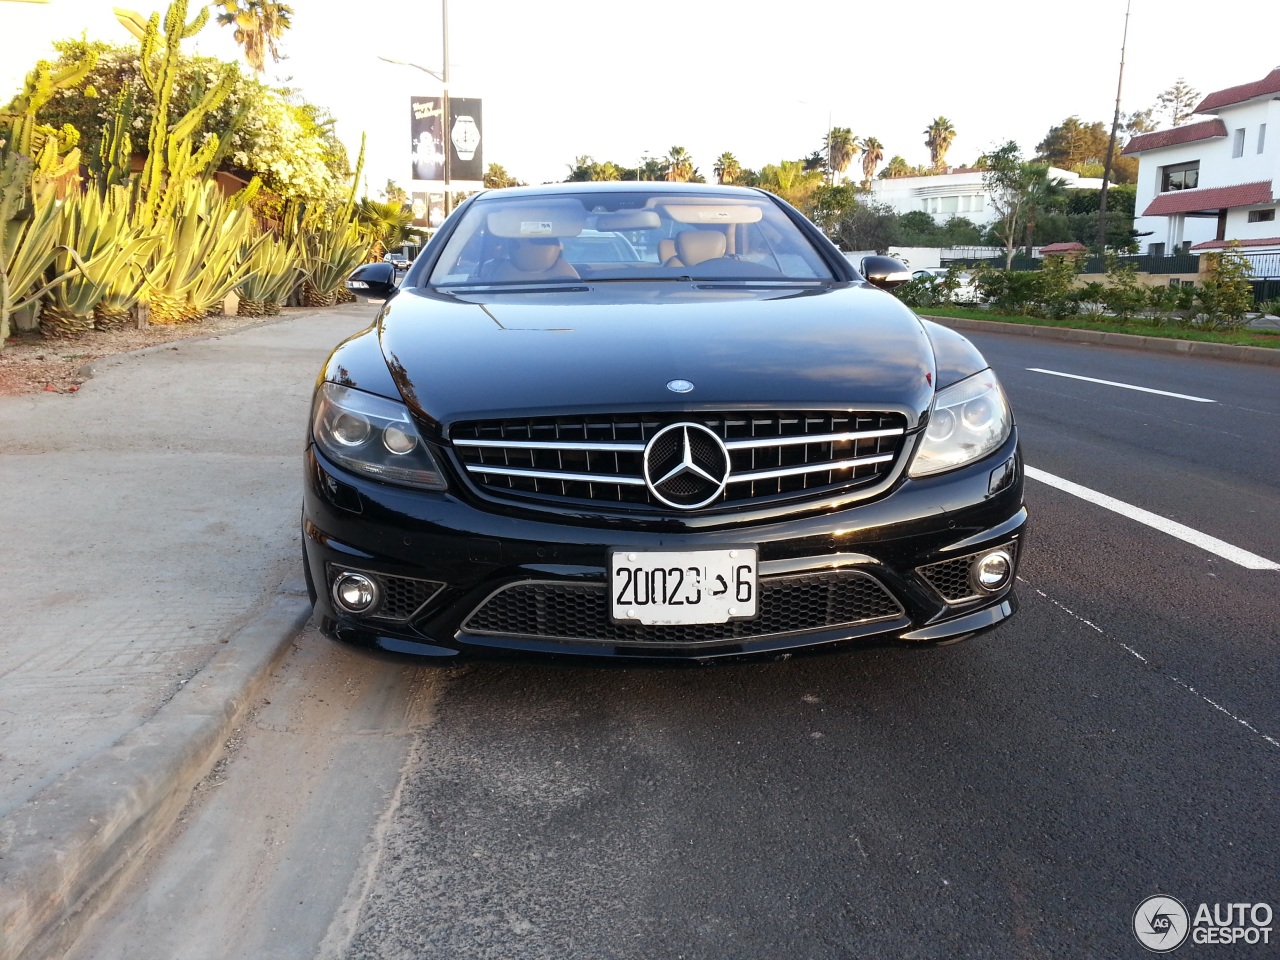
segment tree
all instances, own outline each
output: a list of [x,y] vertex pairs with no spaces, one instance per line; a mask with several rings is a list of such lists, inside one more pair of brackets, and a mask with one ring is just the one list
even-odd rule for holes
[[822,185],[824,177],[820,170],[807,170],[803,161],[783,161],[777,165],[767,165],[759,171],[757,186],[781,197],[789,203],[804,211],[810,206],[815,193]]
[[292,8],[285,4],[272,2],[268,0],[219,0],[223,11],[217,17],[218,24],[234,27],[234,39],[242,47],[246,60],[255,72],[262,73],[265,69],[265,57],[268,51],[276,64],[282,59],[277,42],[291,26]]
[[909,176],[913,176],[913,169],[901,155],[894,155],[880,174],[880,179],[890,179]]
[[883,145],[874,137],[867,137],[861,142],[863,175],[862,188],[869,191],[876,168],[883,158]]
[[1035,166],[1025,163],[1016,141],[1008,141],[985,156],[987,167],[983,175],[983,181],[997,218],[990,228],[1005,247],[1005,270],[1010,269],[1014,251],[1025,223],[1028,198],[1035,176]]
[[623,170],[610,161],[596,162],[591,156],[583,155],[576,158],[574,164],[570,165],[570,175],[566,178],[566,182],[604,181],[614,181],[622,179]]
[[956,131],[949,120],[942,115],[933,120],[924,132],[926,136],[925,145],[930,149],[931,163],[935,171],[939,171],[944,168],[946,155],[956,135]]
[[1037,219],[1045,214],[1051,213],[1062,208],[1067,201],[1066,179],[1049,176],[1048,166],[1032,163],[1025,166],[1026,178],[1024,242],[1027,257],[1032,255],[1033,240]]
[[1194,108],[1201,98],[1200,93],[1185,82],[1185,78],[1179,77],[1173,85],[1157,96],[1157,109],[1168,117],[1171,126],[1179,126],[1193,116]]
[[861,148],[850,127],[833,127],[829,131],[825,140],[826,152],[826,158],[833,173],[839,173],[842,178],[855,156]]
[[851,207],[830,232],[832,240],[843,250],[855,251],[862,250],[875,250],[880,253],[887,252],[888,247],[899,242],[900,235],[898,217],[890,207],[881,204],[858,202]]
[[414,218],[414,212],[400,203],[375,201],[366,197],[360,201],[356,209],[356,214],[372,244],[370,255],[373,260],[380,259],[388,249],[399,247],[404,241]]
[[1074,115],[1067,118],[1060,124],[1051,128],[1037,147],[1035,161],[1075,171],[1082,165],[1104,163],[1109,142],[1109,131],[1101,121],[1087,124]]
[[490,163],[483,177],[484,186],[488,188],[501,188],[524,185],[517,179],[509,175],[503,167],[496,163]]
[[380,192],[387,203],[404,205],[409,202],[409,195],[405,190],[389,178],[385,186]]
[[688,182],[693,179],[695,173],[691,157],[687,150],[680,146],[672,146],[663,161],[663,179],[672,182]]
[[901,234],[900,238],[902,245],[927,247],[940,246],[938,239],[939,229],[932,215],[922,210],[912,210],[899,216],[898,225]]
[[1157,127],[1154,117],[1155,107],[1144,110],[1132,112],[1123,119],[1122,129],[1126,136],[1134,136],[1154,131]]
[[742,172],[740,164],[731,152],[724,152],[718,157],[713,166],[713,171],[719,184],[735,184]]

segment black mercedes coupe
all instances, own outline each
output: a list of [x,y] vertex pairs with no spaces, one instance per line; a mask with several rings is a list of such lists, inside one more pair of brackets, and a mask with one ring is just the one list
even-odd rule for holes
[[529,654],[699,662],[887,641],[920,647],[956,641],[997,625],[1016,611],[1015,576],[1027,529],[1017,430],[999,381],[977,350],[962,336],[918,317],[883,288],[910,276],[896,261],[868,256],[858,270],[806,219],[776,196],[754,189],[646,182],[492,189],[461,203],[396,288],[393,264],[368,264],[351,275],[349,289],[386,302],[373,325],[336,347],[317,381],[307,444],[303,534],[307,579],[323,631],[342,641],[437,658]]

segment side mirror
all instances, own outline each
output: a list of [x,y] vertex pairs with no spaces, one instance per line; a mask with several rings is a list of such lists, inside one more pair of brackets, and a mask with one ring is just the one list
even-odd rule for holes
[[896,258],[885,256],[867,256],[861,260],[860,271],[867,281],[878,287],[888,290],[911,280],[912,276],[909,268]]
[[346,282],[347,289],[359,297],[381,299],[386,299],[397,293],[395,264],[388,262],[376,262],[362,265],[352,272]]

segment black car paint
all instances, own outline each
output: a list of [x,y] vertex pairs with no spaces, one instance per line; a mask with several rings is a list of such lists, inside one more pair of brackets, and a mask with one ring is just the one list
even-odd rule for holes
[[[359,477],[339,468],[309,443],[304,515],[309,581],[324,584],[326,561],[365,564],[392,575],[423,576],[424,557],[431,558],[432,575],[451,584],[421,622],[389,628],[338,614],[323,589],[315,599],[325,631],[340,639],[385,650],[440,656],[526,652],[652,660],[705,660],[836,647],[866,639],[947,642],[993,627],[1017,610],[1012,586],[963,611],[948,607],[912,571],[921,565],[1006,543],[1022,549],[1027,527],[1016,425],[1001,449],[978,462],[933,478],[908,479],[905,472],[936,391],[987,368],[981,354],[962,335],[918,318],[895,298],[869,285],[805,218],[779,203],[829,261],[834,281],[801,283],[579,282],[507,293],[498,287],[437,290],[421,287],[462,212],[458,209],[415,262],[372,326],[337,346],[319,378],[405,402],[451,477],[448,493],[428,494]],[[732,405],[745,395],[761,408],[820,409],[826,406],[899,410],[908,416],[910,435],[890,489],[862,502],[853,496],[729,512],[699,511],[647,520],[590,508],[558,510],[494,499],[476,488],[448,449],[448,425],[461,419],[571,412],[655,412],[675,418]],[[658,650],[471,636],[458,630],[470,609],[498,585],[527,578],[600,579],[608,549],[628,546],[694,549],[746,541],[759,545],[761,575],[832,565],[874,571],[908,607],[909,622],[850,633],[757,639],[707,650]],[[676,397],[664,389],[675,376],[695,382],[695,397]],[[789,335],[779,340],[772,311],[785,300]]]

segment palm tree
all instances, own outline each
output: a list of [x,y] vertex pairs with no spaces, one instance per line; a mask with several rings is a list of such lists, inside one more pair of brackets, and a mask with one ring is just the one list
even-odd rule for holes
[[833,174],[837,172],[842,176],[852,162],[853,158],[860,150],[860,144],[850,128],[842,127],[833,127],[829,131],[826,141],[829,164]]
[[678,146],[673,146],[664,160],[664,179],[671,182],[687,182],[692,179],[694,172],[691,156],[685,148]]
[[890,160],[880,176],[885,179],[912,176],[912,170],[910,166],[903,157],[899,155],[895,155]]
[[1048,165],[1026,164],[1026,188],[1024,198],[1025,225],[1024,242],[1026,257],[1032,257],[1033,239],[1037,219],[1041,214],[1048,213],[1063,206],[1067,200],[1066,179],[1048,176]]
[[357,216],[363,229],[373,242],[369,257],[373,261],[379,260],[388,249],[400,246],[405,239],[414,218],[413,211],[398,203],[377,201],[366,197],[357,204]]
[[956,135],[956,131],[949,120],[942,116],[935,118],[924,132],[926,136],[925,144],[930,150],[932,167],[936,170],[941,170],[945,165],[946,154]]
[[234,27],[234,39],[243,49],[245,57],[251,67],[258,73],[264,73],[266,53],[270,52],[273,62],[278,62],[282,59],[276,43],[291,26],[291,17],[294,12],[290,6],[270,0],[218,0],[224,12],[217,15],[218,24]]
[[862,187],[865,191],[870,189],[876,168],[883,159],[883,145],[874,137],[867,137],[861,143],[863,176]]
[[732,184],[736,182],[741,173],[740,164],[731,152],[724,152],[716,160],[713,166],[713,171],[719,184]]

